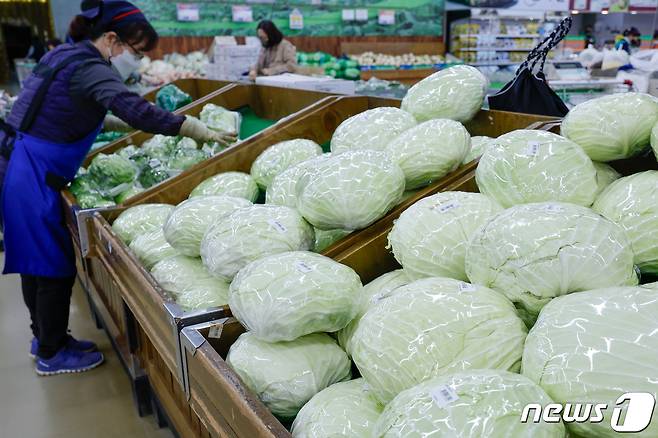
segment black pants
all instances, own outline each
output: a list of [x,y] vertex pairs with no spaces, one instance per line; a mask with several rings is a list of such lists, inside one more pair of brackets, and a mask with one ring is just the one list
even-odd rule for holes
[[64,278],[52,278],[21,275],[23,296],[30,313],[32,334],[39,340],[38,356],[45,359],[52,357],[65,345],[68,339],[68,331],[69,313],[72,290],[76,277]]

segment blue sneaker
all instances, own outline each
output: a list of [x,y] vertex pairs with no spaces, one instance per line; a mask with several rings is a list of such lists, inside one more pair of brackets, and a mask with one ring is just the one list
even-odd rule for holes
[[[82,352],[92,352],[97,351],[97,345],[91,341],[81,340],[77,340],[71,336],[69,336],[67,343],[65,347],[72,350],[76,350]],[[31,341],[31,346],[29,355],[31,359],[36,359],[38,351],[39,346],[39,342],[37,338],[33,338]]]
[[56,355],[49,359],[45,359],[37,358],[36,367],[36,373],[41,376],[48,376],[69,373],[81,373],[95,368],[104,362],[104,357],[102,353],[98,352],[91,352],[87,353],[69,349],[64,347]]

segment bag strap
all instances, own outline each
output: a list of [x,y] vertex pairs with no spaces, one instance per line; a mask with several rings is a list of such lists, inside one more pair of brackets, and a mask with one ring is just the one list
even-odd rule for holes
[[516,73],[518,75],[522,71],[530,66],[529,70],[533,72],[538,62],[541,62],[539,72],[543,72],[547,56],[550,50],[556,47],[566,36],[570,30],[572,23],[572,17],[569,16],[562,20],[555,29],[534,48],[532,49],[527,58],[519,67]]

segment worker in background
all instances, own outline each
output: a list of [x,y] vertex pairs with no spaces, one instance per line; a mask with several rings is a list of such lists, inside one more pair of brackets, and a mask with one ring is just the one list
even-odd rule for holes
[[[224,145],[235,140],[235,134],[212,131],[197,119],[171,113],[158,108],[126,88],[123,80],[139,67],[142,55],[157,45],[158,35],[139,9],[128,1],[101,1],[73,19],[69,32],[76,44],[62,44],[46,54],[27,80],[0,133],[0,188],[1,192],[0,215],[4,223],[5,257],[4,274],[19,273],[21,277],[23,296],[30,315],[33,338],[29,353],[36,357],[36,372],[40,375],[84,372],[103,363],[103,356],[92,342],[77,340],[68,334],[70,298],[76,275],[76,268],[71,237],[64,224],[64,217],[60,201],[60,191],[72,181],[100,130],[127,130],[130,126],[150,133],[190,137],[200,142],[216,141]],[[106,116],[110,109],[115,116]]]
[[640,38],[641,35],[637,28],[633,27],[624,31],[620,38],[616,38],[615,49],[619,50],[623,50],[630,54],[632,50],[639,48],[641,43]]
[[261,50],[257,64],[253,66],[249,74],[249,78],[253,80],[259,75],[266,76],[276,75],[288,72],[294,72],[297,66],[296,49],[294,45],[287,40],[283,39],[283,35],[273,22],[268,20],[263,20],[258,24],[257,33],[263,47]]

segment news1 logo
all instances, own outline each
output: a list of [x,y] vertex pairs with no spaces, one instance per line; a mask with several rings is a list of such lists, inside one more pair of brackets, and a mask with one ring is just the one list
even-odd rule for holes
[[[529,404],[524,407],[521,417],[521,423],[529,422],[536,423],[543,421],[547,423],[557,423],[561,421],[565,423],[600,423],[604,421],[604,414],[609,408],[608,404],[578,403],[569,403],[563,404],[552,403],[543,407],[539,404]],[[641,432],[649,426],[653,413],[656,401],[653,394],[644,392],[630,392],[622,395],[617,399],[613,408],[610,423],[612,429],[617,432],[624,433]],[[622,419],[623,406],[628,403],[625,418]]]

